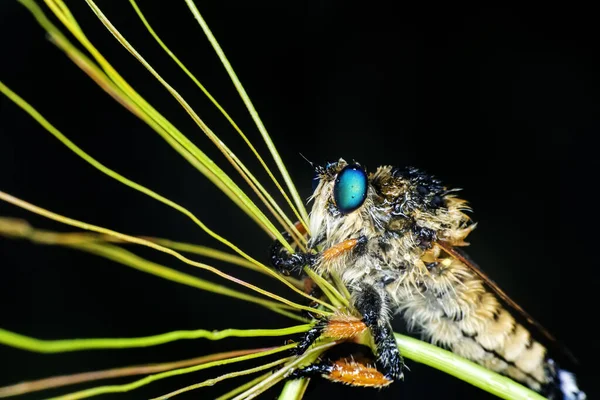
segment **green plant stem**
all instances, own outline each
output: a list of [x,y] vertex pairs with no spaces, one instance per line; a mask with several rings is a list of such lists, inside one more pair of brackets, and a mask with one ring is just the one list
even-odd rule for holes
[[[395,338],[402,355],[406,358],[432,367],[469,383],[503,399],[536,400],[544,400],[544,397],[530,389],[508,378],[461,357],[451,352],[420,340],[396,333]],[[300,400],[305,389],[300,380],[286,382],[278,400]]]
[[233,363],[262,357],[288,350],[296,344],[291,344],[270,350],[258,353],[207,363],[195,366],[168,371],[148,376],[142,379],[132,382],[128,384],[101,386],[83,390],[54,398],[57,400],[75,400],[111,393],[122,393],[127,392],[161,379],[185,374],[217,366],[221,366]]
[[428,365],[460,379],[499,397],[505,399],[523,399],[542,400],[545,398],[533,391],[510,379],[483,367],[473,362],[431,344],[403,335],[395,334],[397,344],[403,356],[414,361]]
[[219,331],[197,330],[179,330],[151,336],[132,338],[100,338],[53,340],[42,340],[22,335],[0,328],[0,344],[35,352],[46,353],[59,353],[75,351],[107,349],[119,349],[155,346],[183,339],[198,339],[219,340],[231,337],[260,337],[283,336],[305,332],[312,326],[307,324],[281,329],[227,329]]
[[286,382],[277,400],[301,400],[309,383],[309,379],[301,378],[302,379],[291,380]]

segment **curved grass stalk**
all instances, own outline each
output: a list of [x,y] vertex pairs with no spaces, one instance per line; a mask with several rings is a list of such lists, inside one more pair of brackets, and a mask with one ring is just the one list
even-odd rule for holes
[[311,328],[313,324],[306,324],[287,328],[273,329],[227,329],[219,331],[210,331],[202,329],[196,330],[179,330],[151,336],[132,338],[99,338],[52,340],[43,340],[19,334],[0,328],[0,344],[33,352],[44,353],[61,353],[79,351],[110,349],[125,349],[156,346],[180,340],[203,339],[214,341],[232,337],[266,337],[283,336],[306,332]]
[[[133,112],[139,116],[152,116],[153,120],[149,118],[141,118],[159,132],[163,131],[154,125],[155,119],[165,124],[168,129],[163,129],[168,135],[161,134],[173,147],[178,148],[177,143],[192,153],[194,157],[186,158],[202,171],[201,165],[196,165],[193,160],[202,160],[209,163],[208,171],[204,171],[209,178],[214,175],[218,177],[217,184],[223,183],[227,189],[238,196],[241,204],[254,212],[253,216],[259,219],[263,228],[267,228],[287,249],[291,250],[290,246],[281,235],[243,192],[231,179],[171,124],[155,110],[140,96],[136,93],[100,54],[75,25],[69,23],[69,18],[60,12],[59,7],[55,4],[60,3],[62,8],[67,8],[61,0],[46,0],[47,4],[61,21],[80,42],[94,57],[117,87],[111,86],[109,82],[103,78],[103,74],[90,62],[86,62],[87,58],[73,47],[68,41],[47,19],[39,8],[30,0],[19,0],[27,6],[39,22],[54,39],[57,44],[81,67],[92,77],[103,82],[100,86],[104,89],[111,88],[106,91],[121,102],[127,104],[129,109],[135,109],[136,104],[143,111]],[[240,250],[207,228],[188,211],[179,206],[176,209],[190,217],[210,235],[225,244],[249,260],[256,262]],[[304,293],[282,278],[274,271],[257,262],[257,266],[264,267],[266,272],[271,274],[293,290],[300,294],[325,307],[332,307],[327,304]],[[109,172],[119,176],[122,183],[128,182],[134,184],[129,186],[148,194],[150,190],[134,183],[106,168]],[[114,95],[120,90],[126,92],[129,97]],[[156,199],[160,198],[167,200],[153,192]],[[24,100],[19,98],[21,102],[30,107]],[[42,119],[41,114],[34,112]],[[184,157],[188,153],[181,152]],[[175,203],[169,202],[172,207]],[[132,102],[127,102],[128,98]]]
[[339,292],[332,284],[322,277],[309,267],[305,267],[304,270],[307,275],[317,284],[324,293],[331,303],[337,307],[343,307],[347,308],[351,307],[349,302],[350,296],[346,297]]
[[[509,379],[462,358],[452,353],[425,342],[401,335],[396,335],[398,345],[403,355],[408,359],[425,364],[455,376],[502,398],[542,399],[538,394]],[[0,233],[7,233],[13,236],[18,236],[26,232],[30,232],[32,228],[23,225],[19,226],[10,225],[10,229],[5,229],[9,225],[0,220]],[[286,384],[280,398],[285,400],[296,399],[301,387],[291,382]],[[82,243],[98,245],[99,243],[83,241],[72,234],[71,233],[63,243],[73,245]],[[249,389],[253,384],[232,394],[232,396]],[[241,299],[249,301],[257,301],[253,299]],[[268,300],[256,299],[264,302]],[[178,274],[177,270],[173,272]],[[167,274],[166,278],[170,279]]]
[[167,394],[151,399],[152,400],[164,400],[169,399],[177,395],[194,390],[199,388],[213,385],[224,380],[246,375],[272,368],[289,361],[292,357],[289,357],[280,359],[270,363],[264,364],[260,366],[244,370],[234,372],[222,375],[216,378],[209,379],[199,383],[185,387]]
[[[528,388],[508,378],[461,357],[453,353],[426,342],[396,333],[395,338],[402,355],[406,358],[432,367],[456,377],[503,399],[536,400],[543,400],[544,397]],[[302,382],[288,381],[280,395],[279,400],[298,400],[305,389]],[[253,397],[243,397],[243,399],[248,399]],[[235,399],[242,400],[242,396]]]
[[[121,77],[87,39],[82,30],[75,24],[68,24],[69,19],[57,14],[58,9],[66,9],[66,6],[62,0],[46,0],[47,4],[68,29],[93,56],[119,88],[130,95],[134,95],[134,100],[141,104],[161,121],[169,124],[172,129],[165,130],[199,160],[208,160],[214,168],[218,168],[214,163],[180,132],[177,130],[128,85],[126,81]],[[193,111],[181,97],[157,74],[125,40],[103,15],[93,1],[86,1],[101,21],[118,40],[157,78],[182,105],[198,125],[221,150],[243,177],[246,178],[245,174],[249,174],[253,178],[249,171],[235,156],[212,132]],[[258,219],[269,225],[268,219],[252,203],[246,204]],[[218,174],[225,185],[240,190],[222,170]],[[297,235],[301,243],[304,239],[292,224],[286,228]],[[249,184],[253,187],[252,182],[259,183],[255,178]],[[249,200],[244,194],[241,200]],[[257,194],[262,195],[257,190]],[[279,235],[274,235],[279,239]]]
[[60,245],[94,254],[136,269],[171,281],[214,293],[260,305],[295,320],[306,322],[304,318],[290,312],[293,308],[283,304],[240,292],[234,289],[220,285],[210,281],[189,275],[145,259],[117,246],[106,243],[101,236],[88,233],[59,233],[48,231],[39,231],[24,221],[4,218],[0,218],[0,234],[11,238],[26,239],[38,244],[51,245]]
[[310,380],[308,379],[295,379],[297,380],[287,381],[278,398],[280,400],[300,400],[302,399],[307,388]]
[[270,276],[270,274],[266,274],[263,268],[257,267],[255,263],[253,263],[242,257],[219,250],[210,247],[188,243],[174,241],[162,238],[148,237],[142,237],[149,241],[154,242],[169,248],[180,251],[198,255],[214,259],[245,268]]
[[139,380],[127,384],[102,386],[88,389],[56,397],[55,400],[74,400],[92,397],[103,394],[128,392],[151,383],[155,381],[171,377],[190,373],[217,366],[221,366],[229,364],[267,356],[281,352],[293,348],[296,344],[290,344],[269,350],[222,360],[205,363],[195,366],[177,369],[151,375]]
[[153,262],[142,258],[128,251],[116,246],[99,243],[81,243],[70,247],[96,255],[98,255],[111,260],[160,277],[164,279],[169,280],[206,291],[257,304],[277,313],[284,315],[289,318],[303,322],[307,320],[290,311],[295,311],[295,307],[288,304],[283,304],[265,299],[245,293],[214,283],[210,281],[192,276]]
[[[280,184],[256,149],[250,141],[220,104],[216,100],[208,91],[185,66],[165,44],[156,33],[146,19],[134,0],[130,0],[131,4],[144,25],[149,32],[161,47],[169,56],[209,99],[222,114],[243,139],[276,186],[288,204],[299,221],[302,221],[304,228],[307,229],[307,227],[298,211],[283,189]],[[273,202],[273,206],[279,208],[277,204]],[[281,211],[284,216],[285,214]]]
[[[222,114],[243,139],[276,186],[288,204],[299,221],[303,221],[301,216],[296,208],[283,189],[280,184],[256,149],[250,141],[220,104],[216,100],[200,82],[185,66],[163,42],[153,29],[139,8],[134,0],[130,0],[131,4],[144,25],[149,32],[161,47],[169,56],[209,99]],[[275,201],[272,206],[277,208],[282,215],[285,216]],[[270,202],[273,200],[271,196],[265,193]],[[308,227],[302,222],[305,229]]]
[[142,258],[130,252],[119,247],[100,243],[80,243],[71,247],[91,253],[153,275],[182,284],[217,294],[222,295],[260,305],[272,311],[298,321],[306,323],[306,319],[293,312],[294,308],[288,305],[268,300],[232,289],[207,280],[195,277],[158,264]]
[[425,342],[403,335],[395,334],[396,341],[399,348],[404,356],[417,362],[422,363],[454,376],[501,398],[506,399],[518,399],[543,400],[544,397],[528,388],[508,378],[461,357],[451,352]]
[[185,208],[176,203],[141,185],[127,178],[104,165],[88,154],[71,141],[63,134],[45,119],[42,115],[23,99],[1,82],[0,83],[0,92],[3,93],[30,115],[48,131],[72,151],[95,168],[112,178],[167,205],[185,215],[198,225],[202,229],[212,237],[229,247],[237,253],[263,270],[266,274],[270,275],[284,284],[297,293],[326,307],[330,306],[320,300],[308,295],[283,278],[280,274],[251,257],[229,241],[214,232],[198,219],[195,215]]
[[282,210],[277,206],[274,200],[256,178],[233,152],[208,127],[191,107],[177,91],[164,79],[158,73],[124,37],[103,13],[92,0],[85,0],[98,18],[123,47],[129,51],[168,91],[180,104],[192,119],[223,154],[245,180],[285,230],[289,232],[302,248],[305,249],[303,244],[306,240],[290,220],[284,215]]
[[329,273],[329,274],[331,278],[334,285],[344,298],[349,299],[351,298],[351,295],[349,291],[342,281],[340,277],[337,272],[333,271]]
[[[236,194],[234,190],[223,183],[218,174],[212,171],[216,165],[212,164],[204,164],[186,150],[187,149],[170,136],[167,131],[169,128],[176,129],[172,126],[163,126],[169,122],[163,119],[162,126],[149,115],[151,111],[136,103],[122,90],[113,83],[104,72],[97,67],[91,60],[73,46],[46,17],[38,6],[31,0],[18,0],[27,7],[39,23],[47,32],[50,40],[58,47],[99,86],[125,108],[152,128],[170,145],[191,164],[211,181],[215,185],[270,236],[276,239],[278,231],[273,227],[271,231],[249,208],[249,199],[244,200],[243,194]],[[35,112],[29,114],[35,118],[39,116],[43,121],[43,117],[22,99],[2,85],[4,94],[13,100],[17,97],[20,107],[22,102]],[[47,129],[49,129],[40,120],[35,119]],[[158,114],[155,110],[153,114]]]
[[263,138],[291,194],[295,204],[301,215],[300,219],[303,223],[306,230],[310,235],[308,227],[309,217],[303,202],[278,152],[247,93],[243,87],[225,54],[192,0],[185,0],[193,15],[198,22],[220,59],[253,119]]
[[171,362],[124,367],[58,376],[31,381],[28,381],[8,386],[0,387],[0,398],[4,398],[14,396],[71,385],[100,380],[130,376],[149,374],[153,374],[165,371],[172,370],[224,359],[270,350],[273,348],[258,348],[260,349],[238,350],[208,355],[185,360]]
[[[77,25],[72,23],[68,16],[62,13],[61,9],[66,7],[63,2],[56,0],[44,0],[55,15],[92,56],[100,66],[102,71],[82,53],[73,46],[68,40],[45,16],[41,9],[31,0],[18,0],[25,5],[47,32],[51,40],[59,47],[103,89],[127,109],[150,126],[185,158],[189,162],[227,195],[230,199],[273,237],[284,243],[285,239],[262,212],[236,184],[232,181],[230,177],[173,125],[156,110],[125,81],[90,42]],[[286,241],[285,246],[289,246]]]
[[267,373],[260,376],[237,387],[222,395],[214,400],[228,400],[240,393],[246,390],[260,382],[268,377],[271,373]]
[[[214,259],[245,268],[258,272],[267,276],[272,277],[272,275],[265,272],[264,269],[258,267],[253,263],[239,256],[219,250],[210,247],[189,243],[173,241],[168,239],[151,237],[141,237],[150,241],[155,242],[171,249],[198,255]],[[300,289],[305,288],[301,280],[290,276],[286,276],[285,279],[292,283],[296,287]]]
[[[104,228],[95,225],[89,224],[57,214],[17,198],[0,190],[0,199],[19,207],[53,220],[82,229],[104,234],[109,236],[113,236],[120,240],[145,246],[172,256],[187,264],[192,265],[211,272],[223,278],[239,284],[264,295],[299,310],[304,310],[325,316],[331,315],[331,313],[321,310],[298,304],[234,277],[206,264],[194,261],[175,251],[152,242]],[[320,300],[321,304],[334,311],[334,307]]]
[[263,381],[235,397],[234,400],[248,400],[254,398],[283,380],[293,369],[306,365],[308,365],[315,361],[323,352],[336,345],[336,342],[327,342],[316,346],[295,359],[282,368],[277,371]]
[[[26,239],[37,244],[52,245],[63,245],[75,248],[87,243],[127,243],[114,238],[89,232],[72,232],[64,233],[38,229],[33,227],[26,221],[22,219],[4,217],[0,216],[0,235],[16,239]],[[138,237],[178,251],[199,255],[252,270],[270,277],[273,275],[265,273],[264,269],[257,266],[253,263],[239,256],[220,250],[205,246],[195,244],[180,242],[162,238],[139,236]],[[298,288],[303,288],[302,282],[295,278],[287,277],[285,278]],[[132,253],[127,253],[134,257],[137,257]],[[148,261],[143,259],[138,257],[140,261]]]

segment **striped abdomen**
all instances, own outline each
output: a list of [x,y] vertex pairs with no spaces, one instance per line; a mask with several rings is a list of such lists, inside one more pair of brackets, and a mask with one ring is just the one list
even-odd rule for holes
[[495,295],[488,291],[481,281],[468,267],[458,260],[448,257],[428,265],[428,272],[394,283],[388,290],[411,328],[415,329],[433,343],[444,347],[491,370],[495,371],[523,383],[537,391],[543,392],[556,386],[556,373],[551,362],[547,359],[545,346],[533,339],[529,331],[522,325],[500,304]]

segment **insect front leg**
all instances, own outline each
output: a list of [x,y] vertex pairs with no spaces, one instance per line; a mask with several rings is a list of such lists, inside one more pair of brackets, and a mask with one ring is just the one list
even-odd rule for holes
[[[319,376],[330,381],[353,386],[382,388],[394,382],[388,375],[372,364],[372,358],[367,358],[358,353],[358,357],[353,353],[348,357],[329,358],[328,354],[322,355],[319,360],[303,368],[294,370],[287,378],[292,379]],[[366,324],[360,319],[350,315],[337,314],[327,320],[319,321],[304,337],[296,349],[298,354],[302,354],[318,337],[325,337],[336,340],[343,340],[355,337],[367,329]]]
[[363,321],[370,330],[373,338],[376,350],[376,367],[383,372],[386,377],[391,380],[398,380],[403,379],[403,373],[404,363],[397,346],[391,326],[389,312],[389,306],[386,293],[384,288],[367,284],[363,284],[353,293],[354,297],[354,305],[363,317]]
[[353,358],[331,359],[326,358],[316,363],[295,371],[289,378],[307,377],[319,375],[328,380],[355,386],[368,387],[384,387],[396,380],[403,379],[403,372],[404,364],[392,332],[388,311],[387,296],[384,288],[373,285],[363,284],[353,292],[354,305],[361,315],[362,319],[349,316],[336,315],[329,319],[318,322],[303,338],[296,349],[296,354],[301,354],[309,348],[315,340],[322,336],[337,339],[348,339],[355,337],[366,329],[370,329],[375,346],[375,367],[364,361],[358,361]]
[[[280,241],[276,240],[271,247],[270,256],[271,265],[279,272],[287,276],[291,275],[294,276],[301,276],[303,267],[307,265],[311,266],[315,263],[316,255],[306,252],[297,252],[291,253],[282,245]],[[291,239],[290,233],[283,233],[285,240],[289,242]]]
[[[376,346],[376,369],[365,362],[358,362],[353,359],[324,360],[295,371],[289,378],[305,376],[321,375],[327,379],[356,386],[372,386],[381,387],[386,386],[395,380],[403,378],[403,361],[397,348],[389,321],[387,299],[385,291],[382,286],[379,290],[373,285],[363,285],[354,294],[354,306],[363,318],[359,319],[348,315],[344,316],[337,315],[329,319],[320,321],[307,332],[295,349],[295,354],[303,354],[320,336],[341,340],[346,340],[355,337],[369,327]],[[348,260],[346,256],[357,257],[363,254],[367,246],[367,238],[363,234],[357,238],[343,241],[325,250],[317,255],[302,253],[291,253],[278,243],[273,244],[271,255],[271,263],[284,274],[299,273],[304,265],[308,265],[312,267],[319,266],[327,268],[330,264],[344,260]]]
[[289,375],[287,379],[295,379],[303,377],[309,377],[320,376],[330,381],[353,386],[381,388],[389,385],[393,382],[383,375],[379,370],[360,360],[356,360],[351,357],[339,359],[335,361],[321,361],[310,365],[302,369],[296,370]]
[[[298,265],[301,273],[302,266],[307,265],[314,268],[317,264],[328,263],[349,253],[358,253],[364,251],[367,241],[365,236],[360,236],[359,238],[346,240],[333,246],[319,254],[293,253],[289,253],[279,242],[275,242],[272,248],[271,257],[271,262],[280,272],[289,274],[292,271],[297,272]],[[359,328],[351,321],[349,316],[342,316],[341,320],[339,316],[335,316],[334,318],[320,321],[308,331],[295,349],[296,354],[303,354],[324,332],[327,336],[339,339],[347,339],[361,332],[365,327]],[[341,326],[345,328],[340,329],[336,328]],[[348,325],[353,328],[347,329]]]
[[[343,241],[325,250],[318,254],[294,253],[290,253],[278,242],[274,243],[271,254],[271,262],[278,270],[286,272],[297,271],[298,265],[301,269],[305,264],[317,268],[324,265],[326,271],[331,263],[344,258],[345,255],[351,254],[358,257],[365,250],[367,241],[366,236],[362,235],[360,237]],[[324,333],[329,337],[333,337],[336,339],[348,339],[361,332],[366,328],[363,323],[361,328],[357,328],[355,322],[350,320],[354,317],[344,316],[336,316],[328,320],[321,320],[315,326],[309,330],[301,341],[296,349],[296,354],[302,354]],[[347,329],[350,325],[352,329]]]

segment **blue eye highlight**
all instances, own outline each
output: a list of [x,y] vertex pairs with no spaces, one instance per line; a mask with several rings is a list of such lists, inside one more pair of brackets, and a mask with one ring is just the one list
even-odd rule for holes
[[337,207],[342,213],[347,214],[352,212],[359,208],[365,201],[368,187],[368,182],[367,175],[364,169],[357,165],[348,165],[338,173],[333,190],[334,200]]

